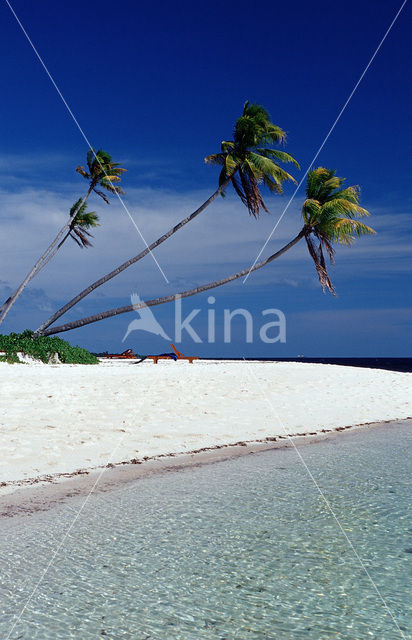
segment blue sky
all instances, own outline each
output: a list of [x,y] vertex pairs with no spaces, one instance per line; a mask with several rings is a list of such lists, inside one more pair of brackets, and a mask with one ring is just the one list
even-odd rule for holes
[[[13,6],[91,143],[107,150],[129,170],[124,179],[125,202],[147,241],[154,239],[206,198],[216,188],[216,170],[202,162],[205,156],[218,150],[221,139],[230,139],[234,120],[239,116],[245,99],[262,103],[288,135],[287,149],[306,169],[399,8],[400,2],[347,1],[331,6],[329,2],[259,3],[258,9],[251,2],[205,3],[122,3],[72,1],[66,10],[47,0],[34,4],[16,0]],[[216,290],[217,344],[207,344],[207,295],[185,301],[183,308],[189,313],[194,307],[201,309],[193,325],[204,342],[195,344],[185,335],[181,349],[204,355],[329,356],[410,355],[407,346],[411,296],[411,162],[410,8],[407,4],[316,162],[334,168],[351,183],[362,186],[362,204],[374,214],[370,224],[380,232],[349,249],[338,249],[333,275],[339,297],[322,294],[303,244],[248,280]],[[16,285],[62,224],[69,207],[86,189],[74,168],[85,160],[86,145],[5,3],[0,4],[0,39],[2,96],[0,128],[0,224],[2,243],[0,259],[0,293],[3,297]],[[283,197],[266,197],[272,214],[255,221],[232,195],[213,204],[204,214],[160,248],[156,255],[171,284],[166,284],[149,256],[71,312],[70,318],[129,303],[133,290],[146,298],[165,295],[229,274],[251,264],[294,190],[287,185]],[[45,317],[90,282],[143,248],[142,242],[119,203],[107,207],[95,198],[89,205],[101,215],[102,226],[96,231],[93,250],[81,251],[72,243],[41,273],[7,317],[3,331],[35,328]],[[287,320],[287,344],[246,343],[241,317],[234,324],[232,343],[223,344],[221,321],[223,310],[243,307],[252,313],[257,334],[265,307],[282,309]],[[72,342],[97,349],[119,349],[131,315],[126,315],[62,335]],[[303,190],[296,197],[266,249],[266,256],[287,242],[299,228]],[[141,352],[167,349],[164,339],[136,330],[126,344]],[[174,310],[170,304],[155,309],[156,317],[172,336]]]

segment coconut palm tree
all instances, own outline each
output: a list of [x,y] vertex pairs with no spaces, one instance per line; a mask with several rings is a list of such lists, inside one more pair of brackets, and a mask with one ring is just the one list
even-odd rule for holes
[[[91,149],[87,154],[87,171],[80,165],[75,170],[89,182],[89,187],[84,197],[78,200],[76,204],[71,208],[68,219],[53,241],[34,265],[23,281],[16,290],[3,305],[0,310],[0,325],[12,307],[27,285],[47,263],[51,260],[68,236],[79,238],[81,246],[87,246],[83,242],[87,235],[87,226],[77,224],[73,226],[73,222],[92,192],[96,193],[109,205],[109,200],[106,194],[100,188],[107,190],[111,194],[124,194],[118,183],[121,179],[121,175],[126,169],[121,168],[118,163],[113,163],[111,155],[102,150],[95,151]],[[84,240],[79,236],[80,232]]]
[[42,263],[37,273],[46,266],[69,237],[73,239],[80,248],[87,248],[93,246],[89,239],[89,238],[93,237],[89,230],[92,228],[99,226],[99,218],[96,212],[87,212],[87,203],[81,204],[81,199],[79,199],[73,206],[70,211],[70,215],[72,218],[69,228],[66,234],[56,247],[54,249],[45,259]]
[[302,207],[302,214],[304,225],[300,232],[286,245],[263,261],[257,263],[251,268],[244,269],[230,276],[176,294],[158,298],[137,304],[116,308],[45,330],[41,335],[50,335],[63,332],[118,315],[136,310],[145,306],[154,306],[167,303],[180,298],[189,297],[231,282],[265,266],[281,256],[298,243],[301,239],[305,238],[310,254],[315,263],[323,291],[327,289],[334,294],[335,292],[326,269],[323,252],[324,248],[332,259],[334,254],[333,244],[351,245],[357,237],[376,233],[373,229],[355,219],[370,215],[368,211],[359,206],[359,187],[353,186],[340,189],[345,179],[337,177],[335,171],[320,167],[310,171],[307,180],[306,199]]
[[[96,188],[100,186],[112,194],[125,194],[117,183],[121,181],[121,177],[122,173],[128,171],[120,167],[119,163],[114,163],[110,154],[100,149],[96,152],[91,148],[87,154],[87,163],[88,171],[85,170],[83,166],[78,166],[75,170],[89,182],[89,194],[93,191],[103,199],[109,205],[109,201],[106,194]],[[85,199],[81,201],[83,203]]]
[[79,207],[80,202],[78,200],[73,206],[71,213],[73,209],[78,210],[71,223],[68,234],[81,248],[86,248],[92,246],[89,238],[93,237],[89,230],[98,226],[99,226],[99,218],[96,212],[88,212],[86,203],[80,206]]
[[359,206],[359,197],[360,191],[358,186],[353,186],[341,188],[346,179],[335,176],[337,171],[321,167],[310,171],[307,178],[306,199],[302,207],[302,214],[306,227],[305,237],[309,252],[314,262],[323,291],[327,289],[335,296],[335,291],[327,270],[325,258],[325,251],[333,264],[335,251],[333,244],[351,245],[357,237],[376,233],[372,229],[355,218],[360,217],[365,217],[370,215],[368,211]]
[[248,209],[250,214],[257,218],[261,209],[268,210],[263,200],[260,190],[260,185],[264,184],[271,192],[282,193],[282,184],[286,181],[295,181],[293,177],[281,168],[276,161],[293,163],[299,170],[299,165],[293,157],[282,151],[261,146],[285,143],[286,135],[282,129],[271,122],[269,113],[260,105],[245,102],[242,115],[235,124],[233,141],[222,141],[221,146],[221,152],[209,156],[205,159],[207,163],[218,165],[222,167],[219,178],[219,184],[225,184],[229,178],[238,196]]
[[161,236],[145,249],[93,283],[86,288],[50,317],[34,334],[39,335],[65,313],[97,288],[101,286],[144,257],[204,211],[219,195],[223,196],[227,186],[231,183],[252,216],[257,217],[261,208],[267,209],[260,192],[260,184],[267,186],[271,192],[282,193],[282,183],[289,180],[295,182],[294,178],[280,167],[276,162],[291,162],[299,169],[298,163],[289,154],[270,147],[276,144],[286,143],[286,134],[282,129],[271,122],[269,114],[262,106],[245,102],[242,115],[235,123],[233,141],[224,141],[221,145],[221,152],[205,158],[206,163],[222,166],[218,188],[201,206]]

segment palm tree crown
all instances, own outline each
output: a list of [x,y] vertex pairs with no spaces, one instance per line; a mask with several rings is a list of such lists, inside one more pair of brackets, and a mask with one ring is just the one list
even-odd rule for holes
[[92,236],[89,229],[99,226],[99,216],[94,212],[87,211],[87,204],[83,203],[80,207],[81,202],[80,198],[73,206],[70,211],[70,217],[77,211],[77,212],[71,222],[69,233],[70,237],[82,248],[86,248],[92,246],[92,245],[89,239]]
[[86,179],[90,181],[90,186],[93,191],[102,198],[109,205],[109,200],[105,194],[95,188],[97,184],[113,194],[124,194],[123,190],[116,183],[121,181],[121,174],[127,170],[120,167],[118,163],[113,163],[111,155],[101,149],[96,152],[91,148],[87,154],[87,159],[88,171],[85,170],[83,166],[77,166],[76,171]]
[[352,186],[341,188],[346,179],[335,176],[337,171],[319,167],[308,172],[306,195],[306,199],[302,207],[302,214],[305,224],[305,236],[310,254],[313,259],[323,291],[327,289],[335,296],[335,291],[327,271],[324,253],[324,249],[333,263],[334,261],[334,243],[350,246],[357,237],[376,233],[372,228],[360,222],[357,218],[371,215],[367,210],[359,206],[360,190],[358,186]]
[[204,158],[207,163],[218,165],[222,167],[219,178],[219,186],[230,178],[234,188],[251,215],[257,218],[261,209],[268,211],[260,192],[259,185],[264,184],[271,192],[282,193],[282,183],[289,180],[295,182],[294,178],[275,162],[291,162],[299,169],[298,163],[286,152],[264,146],[285,143],[286,135],[282,129],[271,122],[269,114],[261,105],[252,104],[247,101],[244,105],[242,116],[236,120],[233,137],[233,141],[222,141],[221,146],[221,152]]

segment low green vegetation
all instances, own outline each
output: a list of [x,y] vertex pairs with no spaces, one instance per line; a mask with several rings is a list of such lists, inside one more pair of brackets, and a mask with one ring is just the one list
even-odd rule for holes
[[20,334],[14,333],[7,335],[0,335],[0,352],[5,352],[5,355],[0,356],[0,361],[12,363],[19,362],[17,354],[19,352],[29,355],[46,363],[57,354],[60,362],[68,364],[98,364],[98,359],[88,351],[77,346],[72,346],[68,342],[57,337],[47,337],[41,336],[34,338],[32,331],[27,330]]
[[10,364],[19,363],[20,363],[20,360],[17,355],[13,354],[9,354],[11,355],[0,355],[0,362],[5,362]]

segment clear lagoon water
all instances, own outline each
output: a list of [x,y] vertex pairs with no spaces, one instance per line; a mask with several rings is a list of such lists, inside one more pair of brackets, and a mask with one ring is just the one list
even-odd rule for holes
[[404,424],[341,435],[319,443],[300,445],[299,450],[398,623],[400,633],[293,449],[268,451],[205,466],[154,475],[91,497],[72,529],[59,553],[11,634],[12,626],[82,503],[79,498],[23,518],[1,521],[0,562],[0,640],[130,639],[137,640],[253,640],[347,640],[412,638],[412,429]]

